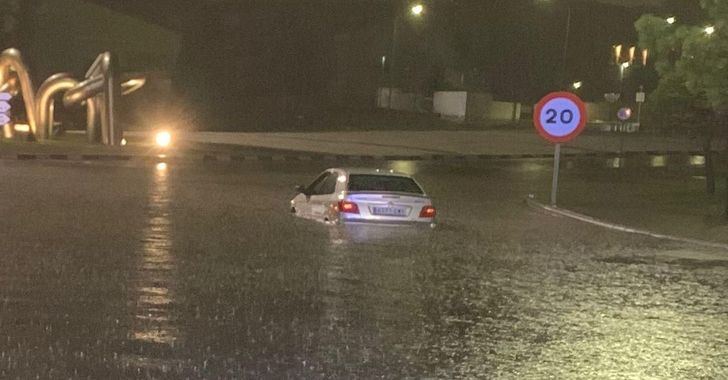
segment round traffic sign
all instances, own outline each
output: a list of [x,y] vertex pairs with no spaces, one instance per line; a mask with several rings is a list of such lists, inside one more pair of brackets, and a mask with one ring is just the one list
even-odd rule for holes
[[579,97],[572,93],[568,92],[555,92],[547,95],[538,102],[533,113],[534,125],[540,135],[545,139],[554,143],[563,143],[571,140],[580,134],[586,125],[587,119],[586,107],[583,101]]

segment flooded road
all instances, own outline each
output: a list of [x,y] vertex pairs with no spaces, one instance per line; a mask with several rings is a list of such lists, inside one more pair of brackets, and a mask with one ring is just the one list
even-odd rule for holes
[[[728,260],[690,260],[702,251],[694,247],[614,232],[546,215],[524,206],[525,194],[543,192],[550,187],[550,162],[543,160],[483,162],[393,162],[379,165],[414,174],[433,198],[441,220],[436,230],[378,226],[334,227],[290,216],[288,208],[294,185],[308,182],[330,164],[318,162],[270,162],[200,165],[149,163],[98,164],[0,161],[0,378],[394,378],[501,378],[505,379],[580,378],[717,378],[728,377]],[[618,165],[597,159],[566,164],[564,181],[597,181],[632,163],[628,157]],[[654,176],[671,175],[670,159],[650,159],[639,165],[661,171]],[[687,157],[677,170],[691,171],[701,160]]]

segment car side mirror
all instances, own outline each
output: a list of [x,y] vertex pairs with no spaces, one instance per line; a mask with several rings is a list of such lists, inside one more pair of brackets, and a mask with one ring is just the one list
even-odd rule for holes
[[298,193],[302,194],[306,194],[306,190],[305,186],[301,185],[296,185],[295,190]]

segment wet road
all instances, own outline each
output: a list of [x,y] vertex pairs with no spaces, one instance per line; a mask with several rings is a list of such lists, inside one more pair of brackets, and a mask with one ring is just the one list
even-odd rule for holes
[[[314,162],[281,162],[199,165],[150,163],[92,164],[0,161],[0,378],[507,378],[724,378],[728,376],[728,262],[665,258],[671,252],[687,258],[698,248],[613,232],[542,214],[524,206],[523,196],[534,191],[543,195],[550,185],[550,163],[536,160],[507,162],[389,163],[389,167],[414,173],[435,200],[442,223],[435,231],[380,227],[341,228],[298,219],[287,213],[293,185],[309,181],[327,164]],[[595,180],[612,165],[577,163],[566,165],[567,178]]]

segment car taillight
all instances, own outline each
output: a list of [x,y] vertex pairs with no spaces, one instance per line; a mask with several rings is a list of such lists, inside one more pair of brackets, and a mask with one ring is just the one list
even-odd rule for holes
[[359,214],[359,210],[357,204],[353,202],[347,201],[339,201],[338,204],[338,210],[343,213]]
[[429,205],[428,206],[424,206],[421,211],[419,217],[422,218],[434,218],[436,215],[436,210],[433,206]]

